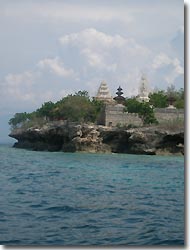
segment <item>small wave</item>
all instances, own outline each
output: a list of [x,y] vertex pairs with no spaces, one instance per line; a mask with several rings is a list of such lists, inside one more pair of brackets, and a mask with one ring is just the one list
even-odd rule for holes
[[35,205],[30,205],[31,208],[38,208],[42,207],[42,204],[33,204]]
[[180,245],[184,245],[184,240],[176,239],[174,240],[165,240],[157,242],[158,245],[166,245],[171,246],[172,245],[176,246]]
[[100,228],[94,225],[87,224],[85,225],[77,226],[76,229],[97,229]]
[[24,212],[20,214],[19,215],[19,216],[24,217],[33,217],[33,214],[25,212]]
[[121,168],[129,168],[129,166],[128,165],[125,165],[121,166]]
[[19,245],[20,244],[20,240],[10,240],[8,241],[0,241],[0,245],[13,245],[14,246],[15,245]]
[[50,207],[44,210],[46,210],[46,211],[61,212],[65,211],[66,212],[81,212],[85,210],[85,209],[79,207],[75,207],[69,206],[65,205],[67,206],[56,206]]

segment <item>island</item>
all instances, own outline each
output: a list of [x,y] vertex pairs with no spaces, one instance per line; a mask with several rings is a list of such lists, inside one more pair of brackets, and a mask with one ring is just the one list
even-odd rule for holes
[[[181,107],[181,100],[183,92],[176,92],[171,99],[171,94],[160,92],[147,95],[144,88],[141,88],[141,94],[135,98],[124,98],[122,89],[119,85],[116,98],[112,98],[106,83],[102,82],[99,88],[97,96],[91,99],[86,91],[80,91],[72,95],[68,95],[56,103],[48,102],[44,103],[42,107],[31,113],[18,113],[8,122],[12,126],[12,130],[9,136],[17,140],[13,147],[41,151],[85,152],[96,153],[119,153],[136,154],[159,155],[169,155],[171,154],[184,155],[184,111]],[[173,105],[179,105],[178,109]]]

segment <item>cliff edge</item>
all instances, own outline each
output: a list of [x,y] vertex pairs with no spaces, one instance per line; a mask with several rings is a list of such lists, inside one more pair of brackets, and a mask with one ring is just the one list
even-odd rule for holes
[[36,126],[27,129],[21,128],[14,129],[9,135],[9,136],[18,140],[13,146],[17,148],[23,148],[38,151],[53,151],[76,152],[83,152],[104,153],[109,152],[118,153],[141,154],[155,155],[162,154],[184,154],[184,133],[183,129],[165,129],[158,126],[142,127],[129,129],[112,127],[108,127],[96,125],[69,123],[61,121],[57,121],[55,122],[50,122],[41,127]]

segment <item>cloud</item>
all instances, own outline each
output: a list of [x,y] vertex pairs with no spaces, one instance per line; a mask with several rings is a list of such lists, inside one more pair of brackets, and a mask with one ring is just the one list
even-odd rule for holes
[[22,73],[16,74],[9,74],[0,82],[0,86],[1,90],[0,95],[1,104],[0,108],[0,112],[4,110],[9,110],[9,112],[20,112],[30,110],[34,110],[38,107],[45,101],[53,100],[51,101],[57,100],[57,97],[61,97],[59,94],[59,90],[63,91],[61,86],[59,89],[55,90],[54,86],[49,85],[44,78],[44,75],[41,75],[39,71],[27,71]]
[[70,77],[74,76],[74,71],[71,69],[66,69],[63,64],[62,60],[60,58],[56,57],[57,58],[49,59],[51,58],[46,58],[38,62],[37,66],[41,69],[47,70],[56,75],[62,77]]
[[33,21],[32,20],[34,17],[36,21],[56,22],[57,23],[67,21],[71,21],[75,22],[82,21],[92,21],[96,22],[101,21],[121,20],[125,22],[129,23],[133,21],[133,15],[129,11],[126,15],[125,11],[117,6],[114,9],[112,6],[102,5],[98,5],[96,1],[94,3],[92,0],[91,4],[84,4],[75,2],[75,3],[58,2],[47,1],[44,5],[43,1],[33,2],[28,2],[26,3],[17,1],[16,5],[14,2],[4,5],[3,8],[2,15],[9,18],[20,18]]
[[163,53],[161,53],[155,57],[153,61],[152,67],[154,68],[152,69],[158,69],[169,65],[173,66],[174,69],[177,74],[184,74],[184,70],[180,63],[179,59],[177,58],[171,59],[173,58],[171,58],[167,55]]
[[150,53],[149,49],[139,44],[133,39],[124,37],[118,34],[112,35],[107,34],[103,32],[99,31],[94,28],[89,28],[81,31],[77,33],[73,33],[62,36],[59,40],[63,47],[68,48],[72,50],[73,48],[78,49],[79,55],[82,56],[82,60],[85,60],[88,66],[96,68],[100,70],[105,70],[114,72],[123,66],[123,64],[129,65],[129,61],[127,59],[135,56],[147,58],[146,57]]
[[80,32],[76,33],[72,33],[64,36],[59,39],[62,45],[65,45],[72,44],[72,45],[80,47],[81,45],[86,47],[89,48],[97,48],[98,45],[101,48],[109,47],[110,48],[116,48],[121,47],[125,44],[126,40],[121,36],[120,35],[116,35],[112,36],[99,31],[94,28],[87,28],[89,29],[85,29]]
[[28,100],[32,101],[33,99],[33,94],[31,93],[31,89],[35,81],[37,75],[33,74],[33,72],[31,71],[24,71],[26,72],[15,74],[9,74],[6,76],[5,76],[4,80],[1,84],[2,88],[2,93],[1,91],[2,97],[3,98],[5,98],[6,97],[12,101],[17,99],[19,101],[24,100]]
[[[122,36],[117,34],[111,35],[98,30],[94,28],[89,28],[78,32],[72,33],[62,36],[59,40],[64,50],[75,51],[76,58],[78,57],[80,62],[82,62],[81,66],[86,71],[86,81],[90,83],[90,79],[99,79],[99,83],[103,78],[106,80],[111,88],[112,92],[117,88],[116,84],[121,84],[127,96],[133,95],[137,94],[140,79],[142,72],[146,73],[150,83],[149,87],[160,86],[160,82],[162,82],[162,87],[166,86],[170,83],[175,83],[177,86],[184,83],[175,82],[183,79],[178,77],[184,74],[184,70],[181,62],[177,56],[172,56],[164,52],[157,53],[159,52],[150,49],[137,42],[134,38]],[[78,74],[83,78],[85,77],[80,67]],[[94,91],[94,87],[90,88]],[[98,82],[96,86],[98,88]],[[90,87],[89,83],[87,87]]]
[[157,74],[163,75],[163,77],[168,84],[174,83],[177,78],[181,75],[184,75],[184,70],[178,58],[172,58],[167,55],[164,53],[160,53],[155,57],[153,61],[152,68],[157,71]]
[[180,57],[181,62],[184,63],[184,26],[180,26],[175,35],[173,39],[172,39],[170,43],[172,50],[173,54],[175,54],[179,59]]
[[90,49],[86,48],[81,51],[81,55],[82,55],[87,59],[89,66],[99,69],[99,70],[114,71],[116,70],[117,64],[108,64],[106,63],[106,59],[104,55],[100,53],[95,52]]
[[155,69],[156,69],[166,66],[164,65],[168,65],[172,63],[172,61],[166,54],[162,53],[161,53],[155,57],[153,63],[152,67]]
[[31,71],[25,71],[25,72],[18,74],[20,73],[16,74],[7,74],[9,75],[5,76],[5,80],[6,84],[10,87],[18,86],[24,82],[25,82],[26,85],[28,85],[32,84],[33,80],[33,75]]

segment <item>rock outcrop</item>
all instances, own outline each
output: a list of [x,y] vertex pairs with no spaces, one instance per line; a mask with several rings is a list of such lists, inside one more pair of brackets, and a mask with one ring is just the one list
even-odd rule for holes
[[26,129],[21,128],[13,130],[9,136],[18,140],[18,142],[14,144],[14,147],[20,148],[24,148],[39,151],[46,150],[46,151],[83,152],[99,152],[103,153],[108,152],[121,153],[144,154],[152,155],[159,154],[184,154],[184,132],[180,130],[176,131],[171,131],[162,129],[156,126],[128,129],[95,125],[69,123],[60,121],[58,122],[54,122],[48,123],[42,127],[33,127]]

